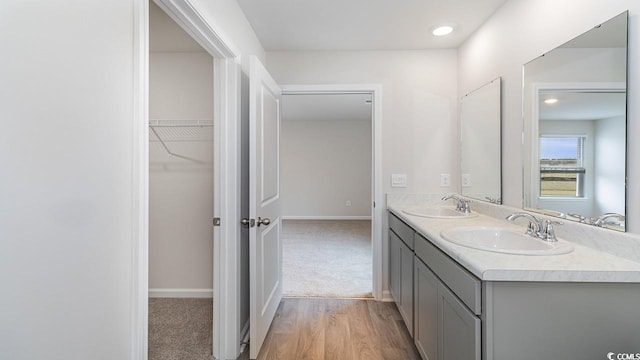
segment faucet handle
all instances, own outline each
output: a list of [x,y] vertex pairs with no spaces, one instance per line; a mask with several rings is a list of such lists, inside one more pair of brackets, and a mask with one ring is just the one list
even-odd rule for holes
[[554,225],[563,225],[564,223],[559,221],[545,220],[543,222],[543,228],[541,231],[541,238],[549,242],[556,242],[557,240],[553,226]]

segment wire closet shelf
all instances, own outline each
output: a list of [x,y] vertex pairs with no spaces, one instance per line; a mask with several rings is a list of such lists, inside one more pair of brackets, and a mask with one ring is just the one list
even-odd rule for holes
[[204,141],[213,141],[213,120],[175,120],[153,119],[149,121],[150,135],[149,142],[159,142],[168,155],[197,163],[205,163],[197,159],[171,151],[167,142]]

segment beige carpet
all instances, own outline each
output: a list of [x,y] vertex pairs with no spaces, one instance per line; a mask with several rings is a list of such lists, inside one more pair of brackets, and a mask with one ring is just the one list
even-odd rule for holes
[[149,338],[148,342],[149,360],[212,360],[212,332],[213,306],[212,299],[174,298],[150,298],[149,303],[149,328],[148,332]]
[[284,220],[283,225],[282,239],[283,245],[283,295],[293,297],[367,298],[372,296],[372,273],[371,222],[367,220],[347,220],[343,221],[323,220]]

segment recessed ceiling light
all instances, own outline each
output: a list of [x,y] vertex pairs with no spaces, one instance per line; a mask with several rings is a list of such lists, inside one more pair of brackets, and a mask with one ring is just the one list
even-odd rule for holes
[[450,34],[454,29],[454,27],[450,25],[443,25],[437,27],[432,30],[432,34],[436,36],[442,36]]
[[554,98],[549,98],[543,101],[545,102],[543,103],[548,104],[554,104],[558,102],[558,99]]

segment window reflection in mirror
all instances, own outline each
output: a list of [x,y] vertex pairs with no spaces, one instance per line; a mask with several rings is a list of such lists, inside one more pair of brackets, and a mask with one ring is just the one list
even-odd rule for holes
[[540,160],[540,197],[569,197],[584,198],[584,192],[585,171],[584,162],[584,144],[586,141],[586,136],[562,136],[546,135],[541,131],[539,144]]
[[461,175],[461,194],[475,199],[501,204],[501,78],[498,78],[462,97],[460,105],[460,153]]
[[626,138],[627,14],[626,12],[524,65],[523,107],[524,123],[524,208],[576,221],[623,231],[625,227],[626,189]]

